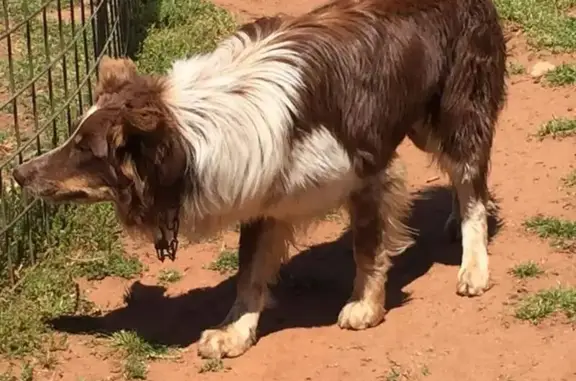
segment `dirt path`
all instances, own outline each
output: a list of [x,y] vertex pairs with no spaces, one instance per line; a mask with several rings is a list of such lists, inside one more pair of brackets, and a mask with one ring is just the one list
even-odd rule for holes
[[[133,304],[125,305],[121,290],[133,282],[110,279],[87,285],[88,296],[104,313],[95,320],[101,330],[135,329],[143,336],[186,348],[179,358],[158,360],[150,363],[148,380],[323,380],[394,381],[398,380],[479,381],[546,380],[563,381],[576,380],[576,331],[559,317],[534,326],[514,318],[511,303],[522,293],[576,279],[576,261],[567,254],[554,251],[546,242],[524,232],[521,222],[540,212],[576,220],[573,196],[559,185],[575,161],[574,139],[540,141],[530,137],[543,123],[556,116],[576,117],[574,89],[548,89],[533,82],[527,74],[511,78],[508,105],[500,120],[494,151],[491,189],[499,200],[504,224],[490,245],[492,275],[496,286],[479,299],[459,298],[454,292],[460,253],[459,245],[449,244],[442,233],[442,225],[449,212],[449,195],[444,187],[446,180],[429,163],[428,158],[406,142],[401,148],[401,155],[407,166],[412,190],[427,199],[416,202],[412,225],[420,230],[419,244],[403,256],[391,275],[388,299],[391,309],[384,324],[363,332],[344,331],[335,326],[338,312],[348,295],[352,280],[350,252],[346,237],[336,242],[345,227],[346,218],[333,218],[320,224],[301,244],[320,246],[302,252],[287,267],[285,273],[294,279],[281,284],[277,291],[280,305],[262,316],[259,343],[240,358],[224,361],[227,371],[198,373],[202,363],[196,354],[196,342],[202,330],[218,323],[224,316],[234,296],[233,279],[205,268],[224,247],[236,247],[237,233],[227,233],[222,240],[185,247],[174,264],[157,262],[149,245],[128,248],[141,253],[149,269],[133,291]],[[116,366],[105,351],[92,344],[94,336],[72,336],[70,348],[58,368],[58,374],[47,372],[39,378],[70,380],[98,380],[119,378],[113,373]],[[321,0],[218,0],[219,4],[238,14],[242,19],[279,12],[298,14],[318,5]],[[529,281],[519,281],[507,273],[512,266],[530,260],[539,263],[547,272],[545,276]],[[164,289],[157,285],[160,271],[173,268],[184,274],[182,279]],[[513,39],[515,57],[528,67],[538,58],[526,52],[521,40]]]

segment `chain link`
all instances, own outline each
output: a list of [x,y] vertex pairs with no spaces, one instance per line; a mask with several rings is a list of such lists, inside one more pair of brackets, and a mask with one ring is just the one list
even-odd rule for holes
[[[178,240],[179,220],[178,211],[177,209],[173,219],[171,225],[168,225],[166,219],[167,217],[165,213],[162,213],[160,217],[161,219],[159,228],[161,233],[161,238],[155,242],[155,247],[158,259],[163,263],[167,256],[170,260],[174,261],[179,244]],[[172,233],[172,238],[170,242],[166,239],[166,230],[171,231]]]

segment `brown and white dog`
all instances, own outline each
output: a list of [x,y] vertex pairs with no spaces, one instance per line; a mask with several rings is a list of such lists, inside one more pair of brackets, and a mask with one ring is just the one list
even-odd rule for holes
[[288,251],[294,227],[337,206],[346,205],[350,213],[357,270],[353,293],[337,319],[341,328],[363,329],[377,325],[384,319],[384,288],[390,255],[403,251],[412,241],[402,221],[411,206],[395,156],[396,149],[406,136],[432,157],[449,176],[455,190],[453,211],[446,225],[462,232],[463,255],[456,292],[469,296],[482,294],[489,285],[487,242],[487,179],[495,124],[505,100],[505,42],[495,8],[490,0],[337,0],[297,18],[264,18],[246,25],[220,43],[213,52],[174,62],[171,72],[161,76],[139,74],[131,60],[106,58],[100,61],[96,103],[85,113],[73,135],[61,146],[18,167],[13,174],[18,183],[41,198],[56,201],[87,202],[113,201],[124,226],[158,240],[159,233],[176,235],[165,220],[174,218],[189,237],[204,236],[240,220],[240,265],[236,300],[221,327],[203,332],[198,352],[205,357],[239,356],[255,343],[258,318],[265,305],[268,289]]

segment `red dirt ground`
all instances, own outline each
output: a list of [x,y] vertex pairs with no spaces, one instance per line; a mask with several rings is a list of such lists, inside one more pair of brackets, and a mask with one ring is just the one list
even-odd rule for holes
[[[442,226],[449,212],[450,199],[445,186],[447,182],[429,163],[428,158],[406,142],[401,148],[401,155],[407,166],[412,191],[427,199],[416,201],[411,225],[421,230],[418,244],[399,259],[390,277],[388,296],[389,311],[386,321],[376,328],[360,332],[343,331],[334,324],[351,287],[353,269],[348,238],[337,239],[346,227],[346,218],[323,222],[301,241],[304,250],[287,265],[284,273],[291,276],[276,289],[280,305],[265,313],[261,319],[260,342],[240,358],[225,360],[228,371],[198,374],[202,362],[196,354],[196,342],[201,331],[220,322],[234,298],[233,278],[205,269],[224,245],[236,247],[237,232],[226,233],[222,240],[182,248],[175,263],[159,263],[155,258],[151,244],[137,246],[129,243],[129,252],[138,252],[149,268],[143,278],[133,287],[135,302],[128,307],[123,301],[123,292],[134,282],[115,279],[84,285],[87,295],[104,313],[94,321],[102,330],[136,329],[141,335],[185,348],[180,358],[150,362],[148,380],[296,380],[357,381],[382,380],[485,381],[576,380],[576,334],[574,327],[559,319],[550,319],[537,326],[513,318],[513,303],[520,293],[576,280],[576,262],[569,254],[556,252],[545,242],[524,232],[521,222],[539,212],[575,220],[574,197],[559,185],[575,161],[574,139],[540,141],[529,137],[541,124],[556,116],[576,117],[574,88],[562,89],[545,88],[524,74],[510,78],[508,105],[501,118],[494,149],[491,188],[498,199],[504,224],[490,245],[492,278],[496,285],[482,297],[469,299],[456,296],[455,289],[460,253],[460,244],[451,244],[442,233]],[[103,347],[91,345],[95,337],[88,335],[72,335],[70,348],[53,371],[39,372],[35,378],[43,380],[90,381],[121,378]],[[231,10],[244,19],[279,12],[299,14],[319,4],[322,0],[218,0],[219,4]],[[530,260],[536,261],[548,272],[543,278],[521,282],[506,273],[513,265]],[[512,54],[528,68],[540,58],[526,49],[520,37],[511,40]],[[182,280],[165,288],[158,286],[157,274],[163,268],[176,268],[185,275]],[[546,58],[554,62],[575,57]],[[391,369],[397,369],[400,375],[391,374]]]

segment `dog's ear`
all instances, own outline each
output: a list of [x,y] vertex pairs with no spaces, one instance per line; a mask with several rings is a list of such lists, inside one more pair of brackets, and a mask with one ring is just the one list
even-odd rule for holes
[[128,135],[141,135],[156,136],[164,132],[170,123],[169,121],[170,115],[163,101],[163,94],[165,90],[165,84],[161,78],[146,76],[140,76],[133,81],[127,88],[128,89],[125,93],[126,97],[123,102],[123,117],[125,132]]
[[129,107],[125,108],[123,113],[124,129],[124,133],[128,136],[135,136],[156,135],[162,132],[166,126],[165,115],[157,107],[151,106],[144,106],[135,108]]
[[106,55],[101,58],[98,67],[98,82],[96,92],[97,94],[108,93],[113,93],[117,92],[128,83],[134,80],[137,75],[137,69],[135,64],[130,58],[112,58]]

